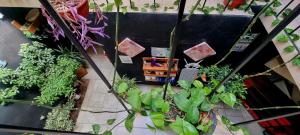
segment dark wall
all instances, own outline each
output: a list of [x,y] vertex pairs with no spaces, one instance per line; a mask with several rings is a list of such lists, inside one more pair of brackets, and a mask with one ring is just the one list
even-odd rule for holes
[[[217,55],[205,59],[202,63],[204,65],[212,64],[218,61],[229,49],[245,28],[249,23],[252,17],[250,16],[208,15],[210,16],[202,15],[193,15],[189,21],[183,23],[182,30],[179,36],[179,42],[175,57],[180,59],[179,66],[181,69],[184,65],[184,57],[190,62],[192,62],[192,60],[182,53],[183,51],[191,47],[204,41],[208,43],[217,53]],[[177,16],[176,14],[167,14],[135,13],[129,13],[120,16],[120,42],[127,37],[142,45],[147,50],[133,58],[133,64],[121,64],[118,58],[118,72],[121,76],[125,75],[132,78],[136,78],[139,81],[145,82],[144,81],[142,66],[142,57],[147,57],[151,56],[151,47],[169,47],[169,39],[170,33],[176,22]],[[114,52],[115,14],[113,13],[104,14],[109,18],[108,23],[109,25],[106,29],[106,33],[112,38],[108,39],[97,39],[105,45],[105,50],[109,58],[113,63],[114,59]]]

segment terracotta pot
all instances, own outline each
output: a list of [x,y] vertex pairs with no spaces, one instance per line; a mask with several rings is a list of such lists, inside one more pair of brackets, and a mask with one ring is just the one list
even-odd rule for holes
[[[88,0],[80,0],[79,4],[75,7],[77,7],[77,10],[78,14],[84,17],[87,17],[89,12],[89,7]],[[69,18],[71,13],[69,9],[66,11],[58,8],[62,7],[58,5],[55,5],[55,1],[58,1],[56,0],[50,0],[51,4],[54,4],[54,7],[63,18],[66,15],[68,15]]]
[[86,69],[87,68],[83,68],[85,67],[81,65],[77,70],[76,72],[76,76],[79,78],[81,78],[87,74],[88,73]]
[[[236,8],[244,3],[245,3],[246,0],[232,0],[232,2],[227,6],[231,8]],[[229,0],[224,0],[224,2],[223,2],[225,6],[226,6]]]

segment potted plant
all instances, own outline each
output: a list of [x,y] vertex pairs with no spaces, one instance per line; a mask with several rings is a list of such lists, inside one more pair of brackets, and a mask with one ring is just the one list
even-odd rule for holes
[[[130,133],[131,131],[133,122],[135,117],[134,113],[140,113],[145,116],[150,116],[154,126],[146,124],[150,129],[164,129],[169,126],[175,133],[180,134],[198,135],[199,134],[212,134],[216,126],[216,115],[217,105],[222,102],[231,107],[241,105],[241,101],[239,98],[244,99],[246,93],[242,77],[237,74],[214,92],[212,91],[226,75],[230,73],[231,69],[227,66],[223,67],[210,66],[212,67],[201,67],[199,71],[199,79],[194,80],[192,83],[184,80],[179,80],[178,83],[181,89],[177,91],[172,89],[171,85],[165,86],[162,88],[155,88],[147,92],[143,92],[135,85],[134,80],[123,77],[117,82],[115,88],[117,93],[131,106],[133,113],[128,116],[125,122],[125,126]],[[166,100],[163,99],[163,88],[167,86],[167,93]],[[229,129],[239,129],[241,128],[232,126],[230,122],[227,122]],[[228,119],[222,118],[224,121]]]
[[[105,21],[107,19],[102,13],[99,7],[97,5],[95,9],[96,15],[96,16],[94,21],[88,20],[87,17],[89,9],[88,8],[88,4],[87,0],[52,0],[51,2],[54,6],[55,8],[67,23],[72,31],[85,49],[92,48],[96,54],[96,51],[95,45],[103,46],[102,45],[94,40],[94,36],[98,35],[99,36],[103,38],[109,38],[109,36],[104,33],[105,28],[107,25]],[[59,40],[60,36],[64,37],[64,33],[62,29],[59,27],[55,21],[47,12],[43,7],[41,7],[42,11],[42,14],[46,19],[52,30],[49,32],[53,34],[55,40]],[[93,24],[91,23],[94,22]],[[93,25],[95,26],[90,26]]]

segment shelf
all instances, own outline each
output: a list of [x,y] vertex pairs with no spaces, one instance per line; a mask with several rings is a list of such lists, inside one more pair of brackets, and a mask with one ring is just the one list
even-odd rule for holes
[[[144,73],[144,76],[150,76],[163,77],[167,77],[167,75],[162,75],[152,74],[148,74]],[[176,77],[176,74],[170,74],[171,77]]]
[[[280,57],[282,58],[283,62],[287,62],[288,61],[292,58],[297,55],[297,51],[295,50],[294,52],[288,53],[284,52],[284,48],[292,44],[291,43],[290,41],[283,43],[277,42],[275,38],[272,40],[276,48],[279,53]],[[292,64],[292,62],[291,62],[287,64],[286,63],[286,68],[289,73],[291,76],[292,81],[290,82],[294,82],[297,87],[300,88],[300,68]],[[260,19],[265,28],[268,33],[269,33],[276,27],[272,27],[271,22],[276,18],[273,16],[264,16],[264,13],[261,17],[260,15]],[[300,23],[300,16],[299,16],[293,20],[287,27],[290,28],[296,28]],[[289,1],[290,0],[282,0],[282,6],[281,6],[277,8],[276,9],[277,14]],[[288,7],[292,9],[300,3],[300,1],[295,1]],[[300,48],[300,41],[299,39],[296,43],[295,41],[296,46],[299,48]],[[294,32],[298,34],[300,33],[300,30],[298,30]],[[284,33],[282,30],[282,32],[277,35]],[[287,78],[284,76],[283,76],[283,77]]]

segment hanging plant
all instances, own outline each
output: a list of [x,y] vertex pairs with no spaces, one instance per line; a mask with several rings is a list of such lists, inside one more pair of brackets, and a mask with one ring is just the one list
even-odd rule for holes
[[[92,21],[87,19],[88,11],[88,4],[87,0],[50,0],[51,3],[55,9],[60,15],[68,24],[71,30],[76,36],[76,37],[80,42],[84,49],[92,48],[96,54],[96,50],[94,46],[97,45],[102,46],[102,45],[95,41],[91,36],[93,34],[100,36],[104,38],[109,38],[109,36],[104,33],[104,30],[107,25],[104,20],[108,19],[103,15],[102,14],[100,8],[97,6],[95,6],[96,16],[94,22],[95,25],[100,25],[100,27],[92,27],[90,26],[92,22]],[[55,39],[55,40],[59,40],[60,35],[61,36],[65,38],[64,33],[60,27],[59,27],[55,21],[47,12],[43,7],[41,7],[43,16],[46,17],[48,23],[52,29],[52,31],[50,31],[53,35]]]

